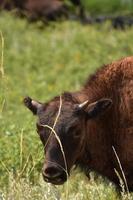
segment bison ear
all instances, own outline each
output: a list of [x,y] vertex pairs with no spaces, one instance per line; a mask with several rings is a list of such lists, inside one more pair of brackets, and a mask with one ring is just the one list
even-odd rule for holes
[[42,105],[43,104],[39,102],[31,99],[30,97],[25,97],[23,101],[26,107],[31,110],[34,115],[36,115],[38,110]]
[[111,106],[112,102],[112,100],[107,98],[102,98],[104,99],[101,99],[92,103],[89,103],[89,101],[85,101],[85,102],[79,105],[79,108],[85,111],[86,112],[88,117],[91,118],[97,117],[97,116],[101,114],[105,111]]

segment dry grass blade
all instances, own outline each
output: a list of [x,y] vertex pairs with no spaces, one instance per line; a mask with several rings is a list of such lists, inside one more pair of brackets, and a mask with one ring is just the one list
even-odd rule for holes
[[53,129],[54,129],[56,125],[61,112],[62,104],[62,97],[60,95],[60,100],[59,109],[56,117],[54,122]]
[[9,175],[10,173],[9,169],[8,169],[3,161],[0,161],[3,167],[7,172]]
[[[56,117],[54,123],[53,127],[51,127],[48,125],[43,125],[41,126],[46,127],[50,129],[51,131],[50,135],[47,141],[48,144],[48,141],[51,135],[51,133],[55,133],[54,134],[60,146],[64,161],[65,165],[65,169],[67,173],[68,169],[67,171],[67,164],[64,151],[61,143],[60,139],[54,129],[56,125],[60,115],[61,111],[62,103],[62,99],[60,95],[60,100],[59,109]],[[67,175],[68,177],[68,172]]]
[[128,195],[129,195],[129,190],[126,178],[121,164],[120,160],[116,151],[113,145],[112,148],[116,157],[118,163],[123,177],[122,178],[122,179],[124,182],[125,187]]
[[17,180],[22,176],[29,162],[29,161],[31,154],[28,155],[30,156],[28,156],[26,161],[23,167],[23,168],[19,174],[17,178]]
[[22,129],[20,137],[20,170],[22,167],[22,163],[23,165],[22,161],[23,163],[23,129]]
[[5,105],[6,101],[7,100],[3,99],[1,108],[0,111],[1,116],[2,115]]
[[122,197],[125,196],[125,192],[126,194],[125,190],[125,186],[124,182],[119,173],[115,168],[114,170],[119,180],[121,189],[121,193]]
[[[62,99],[60,95],[60,103],[58,112],[54,122],[53,127],[50,128],[54,129],[55,127],[57,122],[60,115],[62,104]],[[52,129],[51,132],[44,147],[44,150],[47,145],[50,138],[52,134]],[[45,125],[40,125],[43,126]]]
[[[62,104],[62,99],[60,95],[60,100],[59,109],[53,125],[53,127],[51,127],[48,125],[41,125],[41,126],[49,128],[51,131],[50,135],[45,145],[46,148],[46,144],[47,145],[50,138],[52,134],[52,132],[55,136],[60,146],[61,151],[63,156],[65,167],[65,169],[63,169],[66,173],[68,179],[68,171],[66,159],[62,144],[61,143],[59,136],[57,134],[54,129],[57,123],[61,112]],[[68,190],[67,188],[66,198],[67,200],[68,194]]]
[[35,168],[39,161],[40,162],[42,159],[42,155],[38,160],[36,163],[33,159],[33,165],[28,174],[29,177],[30,175]]
[[[60,146],[64,161],[65,164],[65,169],[63,168],[59,165],[60,168],[62,168],[65,171],[68,179],[68,170],[67,170],[67,162],[66,162],[66,157],[65,157],[65,154],[59,137],[58,137],[57,133],[54,131],[54,129],[51,127],[47,125],[43,125],[43,127],[46,127],[50,129],[52,133],[54,133],[55,136]],[[66,192],[66,199],[68,199],[67,197],[68,197],[68,189],[67,189],[67,192]],[[49,161],[48,161],[49,162]],[[68,187],[67,187],[68,188]]]
[[6,199],[3,193],[0,193],[0,200],[6,200]]
[[44,125],[44,127],[46,127],[50,129],[54,134],[60,146],[63,157],[65,165],[65,172],[67,173],[67,177],[68,175],[67,170],[68,172],[67,168],[67,164],[64,151],[61,143],[60,139],[57,134],[54,130],[54,129],[47,125]]
[[4,58],[3,60],[4,52],[4,40],[2,32],[0,30],[1,42],[1,58],[0,69],[2,79],[4,76],[4,71],[3,62]]

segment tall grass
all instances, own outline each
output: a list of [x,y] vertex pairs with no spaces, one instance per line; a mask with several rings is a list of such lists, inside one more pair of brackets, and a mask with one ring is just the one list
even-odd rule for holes
[[4,76],[4,69],[3,62],[4,48],[4,40],[2,32],[0,30],[1,44],[1,59],[0,66],[1,78],[5,77]]

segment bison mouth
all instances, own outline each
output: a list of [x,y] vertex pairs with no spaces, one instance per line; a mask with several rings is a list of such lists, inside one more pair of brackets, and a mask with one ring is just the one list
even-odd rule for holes
[[43,176],[45,182],[46,182],[56,185],[60,185],[67,181],[67,174],[65,172],[61,172],[63,173],[57,175],[53,177],[47,176]]

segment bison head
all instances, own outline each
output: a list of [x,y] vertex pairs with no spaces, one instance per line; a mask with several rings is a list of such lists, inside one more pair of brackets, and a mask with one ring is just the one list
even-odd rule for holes
[[83,156],[86,140],[86,124],[88,120],[95,117],[107,109],[111,103],[111,99],[101,99],[92,103],[89,103],[89,100],[83,101],[85,102],[80,103],[74,98],[72,94],[68,93],[64,93],[61,97],[56,97],[48,103],[41,103],[37,101],[32,100],[30,97],[26,97],[24,100],[25,105],[36,115],[38,116],[37,124],[37,131],[44,146],[45,159],[42,171],[43,176],[45,181],[48,182],[59,185],[64,183],[66,181],[71,169],[73,165],[77,163],[79,159]]

